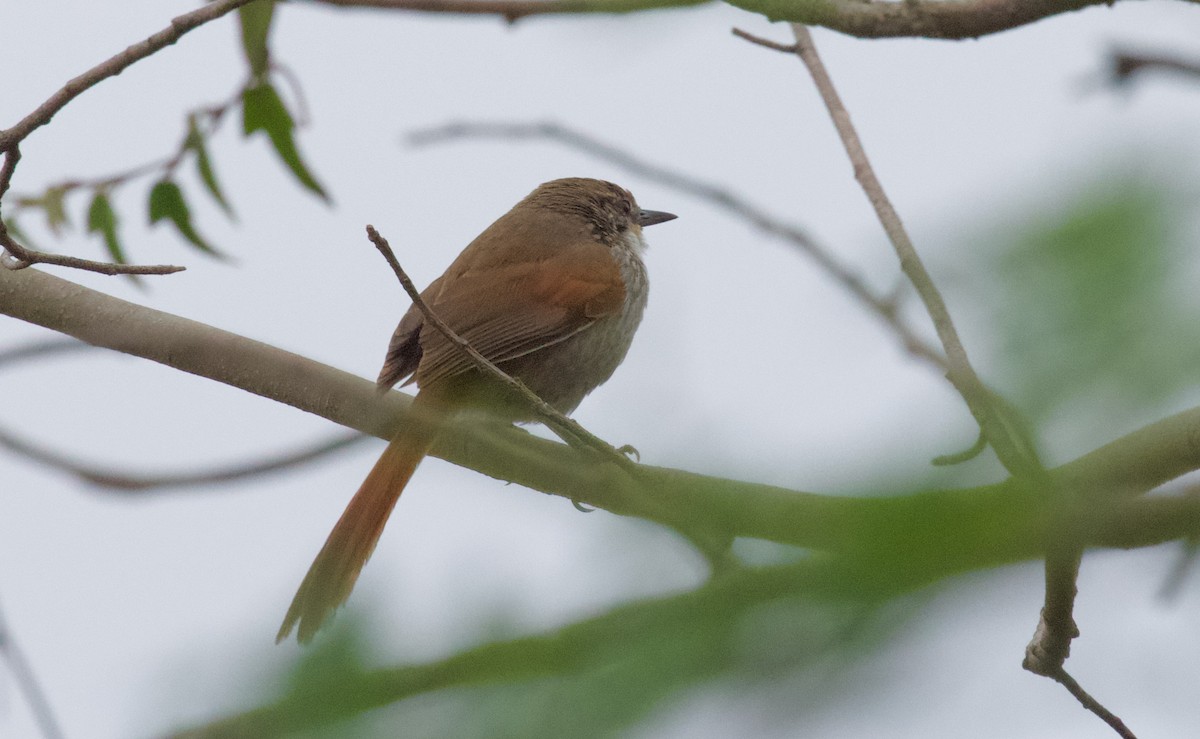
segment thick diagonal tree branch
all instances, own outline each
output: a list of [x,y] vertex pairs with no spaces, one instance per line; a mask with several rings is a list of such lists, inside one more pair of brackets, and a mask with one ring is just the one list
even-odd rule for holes
[[[616,467],[557,443],[514,430],[470,428],[457,423],[437,443],[433,454],[487,475],[626,515],[660,521],[669,509],[671,526],[682,518],[725,529],[730,535],[766,539],[798,546],[832,551],[885,550],[904,539],[904,546],[925,548],[929,557],[951,550],[958,536],[996,538],[1004,546],[1027,553],[1040,552],[1050,509],[1047,500],[1010,481],[969,489],[932,491],[898,497],[849,497],[817,495],[774,486],[730,480],[641,464],[637,476],[615,475]],[[313,413],[337,423],[387,440],[403,421],[410,397],[397,391],[379,397],[373,383],[294,354],[190,320],[124,301],[30,268],[19,272],[0,271],[0,313],[72,336],[88,343],[138,356]],[[1195,519],[1159,499],[1129,500],[1200,467],[1200,412],[1197,408],[1169,417],[1101,447],[1050,472],[1056,485],[1087,504],[1088,518],[1078,517],[1081,540],[1126,547],[1176,539],[1194,531]],[[1156,517],[1152,512],[1170,509],[1178,519]],[[1108,517],[1129,517],[1129,531]],[[614,495],[614,485],[637,486]]]

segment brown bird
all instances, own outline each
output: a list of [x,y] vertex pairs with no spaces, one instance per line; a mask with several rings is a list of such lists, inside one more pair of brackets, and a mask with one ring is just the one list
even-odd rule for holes
[[[614,184],[594,179],[570,178],[545,182],[479,235],[421,295],[432,311],[469,344],[560,412],[571,413],[589,392],[607,380],[625,357],[647,302],[648,280],[640,254],[646,248],[642,228],[676,218],[673,214],[640,209],[630,192]],[[385,391],[404,378],[419,385],[410,421],[396,434],[342,514],[298,589],[276,638],[278,644],[298,625],[298,640],[308,642],[336,608],[345,602],[378,540],[396,502],[448,416],[463,408],[477,408],[509,421],[533,420],[528,408],[506,388],[484,374],[413,306],[405,313],[392,338],[377,384]]]

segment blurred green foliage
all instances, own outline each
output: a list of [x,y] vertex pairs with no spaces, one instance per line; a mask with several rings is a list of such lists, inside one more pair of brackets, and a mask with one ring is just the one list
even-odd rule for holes
[[1180,239],[1186,215],[1181,197],[1141,177],[1120,171],[1108,173],[1081,192],[1069,192],[1041,207],[1044,211],[1016,223],[1011,239],[998,239],[979,274],[993,280],[993,322],[999,347],[997,368],[1008,380],[1007,391],[1035,424],[1060,414],[1069,403],[1072,416],[1085,423],[1117,419],[1133,411],[1155,410],[1195,380],[1195,368],[1200,365],[1200,310],[1189,285],[1196,265]]
[[[616,737],[687,696],[692,689],[717,683],[724,692],[753,694],[811,667],[834,673],[906,622],[913,603],[882,605],[866,601],[789,596],[786,585],[796,574],[784,567],[761,580],[752,575],[745,585],[708,586],[693,592],[616,607],[608,613],[541,634],[485,643],[436,662],[397,668],[368,667],[372,638],[354,612],[317,640],[278,682],[285,688],[283,697],[262,707],[182,736],[306,737],[311,739],[403,736],[425,739]],[[829,696],[816,687],[803,695],[789,695],[785,712]]]

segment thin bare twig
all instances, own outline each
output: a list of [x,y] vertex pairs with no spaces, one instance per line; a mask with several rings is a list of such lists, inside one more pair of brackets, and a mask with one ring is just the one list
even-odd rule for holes
[[61,739],[65,736],[46,695],[35,675],[31,664],[16,641],[2,611],[0,611],[0,653],[8,663],[10,672],[24,694],[37,724],[45,739]]
[[2,199],[7,192],[10,186],[12,177],[21,157],[21,154],[18,143],[14,143],[4,151],[5,158],[2,166],[0,166],[0,199]]
[[732,34],[745,40],[768,49],[784,53],[793,54],[798,52],[798,46],[795,44],[785,44],[753,34],[740,28],[736,28],[731,29]]
[[121,493],[142,493],[159,490],[238,481],[288,469],[312,462],[349,447],[367,438],[359,432],[343,433],[296,450],[259,460],[203,471],[168,474],[140,474],[107,470],[78,461],[23,439],[0,427],[0,447],[53,469],[73,475],[85,483]]
[[163,275],[184,271],[187,267],[176,265],[124,265],[90,260],[28,249],[13,240],[4,224],[0,221],[0,267],[12,270],[24,269],[35,264],[43,264],[67,267],[107,275]]
[[809,257],[839,285],[890,328],[910,354],[944,371],[947,363],[940,351],[926,342],[904,322],[894,298],[879,296],[849,267],[802,229],[784,222],[737,194],[720,186],[639,158],[622,149],[555,122],[527,123],[482,123],[456,122],[414,132],[408,138],[415,145],[427,145],[468,138],[543,139],[555,141],[614,164],[641,178],[696,197],[731,214],[768,234],[785,240]]
[[1044,472],[1030,440],[1023,438],[1018,425],[1008,419],[973,369],[943,298],[924,265],[898,215],[874,172],[861,141],[806,28],[798,24],[791,24],[796,43],[795,52],[807,68],[827,108],[852,164],[855,176],[875,211],[899,259],[901,269],[915,288],[931,319],[947,358],[946,376],[959,392],[1005,468],[1018,477],[1040,479]]
[[433,312],[421,297],[419,292],[396,258],[387,240],[371,225],[366,225],[367,236],[389,264],[406,292],[428,322],[461,351],[471,358],[476,367],[497,380],[522,397],[543,423],[570,445],[594,450],[627,468],[634,466],[631,460],[614,447],[585,429],[579,424],[555,409],[531,391],[520,381],[510,376],[485,357],[459,336]]
[[1088,710],[1094,713],[1113,729],[1124,739],[1137,739],[1133,732],[1128,728],[1120,718],[1107,709],[1082,688],[1077,681],[1061,668],[1054,673],[1048,676],[1060,683]]

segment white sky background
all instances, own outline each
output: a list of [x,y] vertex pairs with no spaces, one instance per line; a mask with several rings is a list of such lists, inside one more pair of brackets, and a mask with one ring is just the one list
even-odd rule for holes
[[[452,120],[558,120],[659,162],[723,183],[809,229],[884,289],[896,280],[894,260],[799,62],[730,37],[734,24],[785,41],[786,28],[725,6],[618,18],[531,18],[510,29],[495,19],[440,18],[296,5],[278,10],[272,50],[302,81],[313,123],[297,137],[307,161],[337,202],[329,209],[295,185],[262,140],[243,141],[233,117],[209,148],[240,223],[228,226],[188,174],[183,177],[200,231],[237,260],[219,264],[183,246],[168,227],[144,229],[146,182],[124,187],[116,202],[131,259],[185,264],[189,270],[136,291],[127,281],[55,269],[55,274],[373,378],[406,298],[362,231],[370,222],[387,235],[418,284],[434,278],[470,239],[541,181],[562,176],[600,176],[629,186],[644,207],[677,212],[679,221],[649,229],[652,294],[646,319],[627,362],[575,415],[610,442],[635,444],[646,462],[821,491],[853,490],[871,480],[881,455],[900,478],[974,439],[972,421],[945,381],[908,359],[887,334],[800,255],[687,197],[639,181],[604,163],[551,144],[466,143],[416,150],[399,143],[407,131]],[[233,488],[212,487],[131,500],[85,489],[65,476],[10,457],[0,457],[0,603],[72,739],[144,736],[246,705],[249,682],[293,658],[296,647],[270,644],[295,586],[383,443],[371,442],[328,462]],[[818,30],[816,39],[881,176],[921,251],[972,280],[971,243],[955,241],[1005,211],[1061,197],[1115,156],[1133,155],[1195,175],[1200,88],[1163,78],[1147,79],[1128,97],[1091,89],[1111,42],[1195,52],[1200,8],[1180,2],[1138,2],[1076,13],[975,42],[859,41]],[[416,475],[351,601],[369,609],[388,662],[433,659],[473,642],[485,614],[502,607],[518,631],[536,630],[595,614],[615,602],[692,586],[704,572],[693,552],[654,526],[597,513],[584,517],[567,504],[430,459]],[[1059,688],[1019,669],[1041,603],[1040,566],[1027,564],[977,580],[935,600],[929,621],[855,667],[845,682],[853,703],[779,722],[713,690],[653,717],[643,737],[722,736],[746,726],[758,736],[1096,737],[1107,731]],[[292,448],[336,430],[321,419],[140,360],[94,352],[5,370],[1,425],[86,459],[136,471],[188,470]],[[1090,555],[1084,564],[1071,673],[1144,736],[1183,736],[1200,727],[1196,588],[1167,608],[1153,598],[1175,551]],[[185,110],[227,98],[245,74],[232,16],[186,36],[180,43],[84,94],[26,142],[13,190],[29,193],[64,177],[103,174],[164,155],[177,144]],[[194,3],[141,0],[112,4],[6,0],[0,10],[0,126],[11,125],[69,79],[194,7]],[[6,670],[0,668],[0,737],[36,736],[28,710]],[[46,336],[40,329],[0,318],[0,347]],[[76,255],[101,258],[98,240],[76,236],[55,245]],[[1076,439],[1046,438],[1052,462],[1088,449]],[[988,326],[965,322],[967,348],[987,346]],[[84,221],[85,195],[68,202],[77,226]],[[976,461],[980,481],[998,479],[994,463]],[[1141,419],[1098,435],[1110,440],[1140,425]]]

